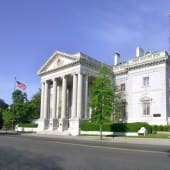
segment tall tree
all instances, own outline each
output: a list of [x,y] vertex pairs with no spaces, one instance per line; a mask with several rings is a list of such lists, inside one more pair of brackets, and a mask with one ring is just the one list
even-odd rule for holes
[[3,111],[0,107],[0,130],[3,126],[3,116],[2,115]]
[[34,94],[29,103],[29,104],[32,109],[32,114],[31,112],[32,118],[33,119],[38,119],[40,115],[40,109],[41,95],[41,91],[39,88],[39,91],[35,94]]
[[3,101],[5,100],[0,99],[0,130],[2,128],[3,124],[3,112],[7,107],[8,109],[8,104]]
[[110,71],[107,67],[103,65],[91,88],[91,93],[92,97],[90,103],[89,103],[92,109],[92,121],[94,121],[100,124],[100,139],[102,139],[102,127],[104,122],[109,120],[113,109],[113,95],[114,93],[111,78]]
[[5,100],[1,99],[0,100],[0,109],[4,109],[3,110],[7,108],[8,106],[8,104],[3,101]]
[[13,126],[12,122],[13,120],[13,116],[10,108],[3,111],[3,126],[8,129],[12,127],[13,129],[12,125]]
[[16,89],[18,90],[15,90],[12,94],[13,104],[23,104],[25,99],[25,93],[24,93],[20,90]]

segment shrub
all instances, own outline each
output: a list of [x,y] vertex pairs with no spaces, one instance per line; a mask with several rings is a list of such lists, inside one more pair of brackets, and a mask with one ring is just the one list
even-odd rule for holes
[[26,123],[28,124],[20,124],[17,126],[22,127],[35,128],[39,125],[35,124],[32,124]]
[[168,125],[153,125],[152,127],[152,131],[170,131],[170,126]]
[[[134,123],[107,123],[103,124],[103,131],[121,132],[137,132],[141,127],[145,127],[148,131],[148,133],[151,133],[152,131],[152,126],[149,125],[149,124],[141,122],[138,122]],[[99,131],[100,127],[99,124],[95,123],[87,122],[85,122],[80,125],[80,129],[86,131]]]
[[152,126],[146,123],[142,122],[136,122],[132,123],[127,123],[127,126],[128,132],[137,132],[141,127],[145,127],[148,131],[148,133],[151,133],[152,131]]
[[158,129],[158,125],[153,125],[152,127],[152,131],[157,131]]
[[86,131],[99,131],[100,127],[99,124],[90,122],[84,122],[80,125],[80,129]]

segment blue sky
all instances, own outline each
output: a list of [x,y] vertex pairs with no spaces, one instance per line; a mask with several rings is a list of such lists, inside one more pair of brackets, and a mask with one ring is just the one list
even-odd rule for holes
[[169,32],[168,17],[168,13],[170,13],[170,1],[168,0],[110,0],[0,0],[0,98],[3,98],[9,105],[12,101],[11,98],[11,94],[14,88],[14,77],[16,76],[18,80],[26,84],[28,96],[30,98],[37,92],[40,87],[40,79],[37,75],[38,70],[55,50],[59,50],[69,53],[83,52],[99,60],[111,65],[113,64],[113,56],[115,52],[119,52],[123,60],[131,58],[135,56],[135,50],[138,45],[146,50],[168,50],[168,38]]

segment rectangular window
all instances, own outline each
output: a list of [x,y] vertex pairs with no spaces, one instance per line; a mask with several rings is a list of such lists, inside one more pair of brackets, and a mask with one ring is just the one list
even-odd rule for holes
[[144,102],[143,105],[143,115],[150,115],[150,103],[148,102]]
[[170,77],[168,80],[168,86],[170,89]]
[[143,77],[143,86],[145,87],[149,86],[149,77]]
[[125,91],[125,83],[124,83],[122,84],[121,85],[121,91]]

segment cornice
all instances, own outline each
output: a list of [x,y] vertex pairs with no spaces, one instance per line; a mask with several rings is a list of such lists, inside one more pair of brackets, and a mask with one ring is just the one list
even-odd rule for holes
[[38,72],[38,75],[43,76],[41,75],[45,75],[56,72],[56,71],[63,70],[67,68],[72,67],[76,65],[87,66],[87,67],[92,69],[95,70],[95,71],[100,69],[102,65],[103,64],[98,62],[94,63],[96,62],[92,62],[89,60],[84,59],[86,58],[80,58],[80,59],[74,62],[70,63],[67,64],[57,68],[47,71]]
[[46,75],[52,73],[56,72],[57,71],[62,70],[66,68],[68,68],[72,66],[78,65],[79,63],[79,61],[75,61],[75,62],[70,63],[66,65],[53,69],[48,71],[40,72],[37,74],[40,76]]
[[127,65],[124,69],[120,70],[116,70],[114,71],[113,69],[113,74],[116,75],[121,75],[129,73],[127,72],[129,71],[139,69],[148,67],[156,65],[159,65],[167,62],[167,58],[165,57],[166,58],[162,58],[158,60],[153,60],[148,62],[140,63],[133,65]]

